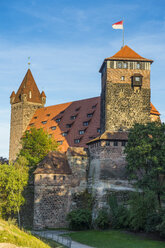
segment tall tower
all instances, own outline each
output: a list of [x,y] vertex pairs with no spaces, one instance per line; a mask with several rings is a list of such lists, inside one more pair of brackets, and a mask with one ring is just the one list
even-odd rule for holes
[[111,57],[105,59],[100,69],[102,85],[101,96],[101,127],[102,133],[106,131],[125,131],[132,127],[136,123],[146,123],[150,121],[150,66],[153,61],[142,57],[127,46],[124,46],[121,50]]
[[36,110],[37,109],[43,107],[46,101],[46,97],[44,92],[40,93],[30,70],[29,68],[16,94],[15,94],[14,90],[10,96],[11,112],[10,134],[9,161],[15,160],[18,153],[21,147],[20,142],[23,133],[26,129],[32,117]]

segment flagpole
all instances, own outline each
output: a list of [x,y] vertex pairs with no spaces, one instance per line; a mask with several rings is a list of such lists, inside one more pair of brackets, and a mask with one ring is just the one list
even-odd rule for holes
[[124,47],[124,17],[123,20],[123,46],[121,47]]

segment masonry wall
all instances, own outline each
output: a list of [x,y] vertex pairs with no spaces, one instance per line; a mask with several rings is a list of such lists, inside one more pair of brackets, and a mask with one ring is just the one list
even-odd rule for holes
[[86,152],[81,148],[70,148],[67,153],[68,162],[72,171],[72,175],[46,174],[36,174],[35,176],[34,211],[34,220],[33,225],[35,229],[42,229],[46,227],[53,228],[58,228],[67,227],[68,225],[66,218],[67,214],[72,210],[77,208],[77,204],[74,200],[76,194],[83,192],[87,187],[87,176],[86,172],[89,164],[89,160]]
[[15,160],[17,155],[18,154],[21,147],[20,140],[24,131],[25,131],[33,115],[38,108],[42,107],[42,105],[37,103],[23,102],[19,102],[21,103],[16,103],[11,105],[11,112],[10,131],[10,139],[9,156],[9,160]]

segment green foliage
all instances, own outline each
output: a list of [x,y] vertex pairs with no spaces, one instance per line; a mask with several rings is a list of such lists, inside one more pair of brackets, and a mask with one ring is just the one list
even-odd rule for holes
[[165,189],[165,124],[157,122],[153,122],[145,125],[139,124],[135,124],[134,128],[130,129],[130,131],[128,139],[128,143],[125,149],[126,157],[127,163],[128,161],[127,169],[130,179],[136,179],[136,185],[144,190],[144,191],[149,190],[155,192],[158,201],[161,208],[161,197]]
[[159,228],[158,228],[159,226],[162,222],[162,216],[160,212],[156,212],[156,211],[152,213],[149,213],[147,216],[147,217],[145,225],[145,231],[149,233],[150,232],[157,232]]
[[9,164],[6,164],[0,165],[0,201],[1,213],[2,217],[7,217],[13,213],[17,213],[18,215],[18,220],[20,223],[19,219],[19,215],[20,207],[24,204],[25,200],[22,194],[23,191],[28,181],[28,169],[27,165],[28,163],[26,159],[24,157],[20,156],[13,166],[13,164],[7,165]]
[[123,228],[127,228],[129,225],[129,212],[127,208],[127,207],[122,204],[119,204],[115,195],[111,195],[109,198],[110,212],[110,223],[113,228],[117,228],[118,229]]
[[91,210],[87,209],[76,209],[78,210],[74,210],[70,212],[67,216],[67,220],[69,221],[69,228],[72,230],[83,230],[90,229],[91,225],[92,218],[92,214]]
[[145,193],[136,193],[132,194],[131,200],[129,201],[130,207],[129,211],[130,216],[129,218],[130,224],[129,222],[130,228],[131,230],[138,231],[145,230],[145,227],[147,222],[148,216],[153,215],[156,211],[156,204],[155,197],[152,192],[147,192]]
[[91,193],[90,193],[86,190],[82,192],[74,195],[74,198],[73,198],[77,205],[77,208],[81,208],[88,209],[92,210],[94,200]]
[[109,226],[109,221],[110,223],[109,219],[109,215],[106,209],[103,209],[99,210],[99,212],[97,218],[95,219],[95,223],[96,227],[103,230],[108,228]]
[[162,217],[161,223],[158,225],[157,226],[157,231],[159,231],[160,235],[160,236],[165,237],[165,213]]
[[27,130],[21,140],[22,148],[19,155],[24,156],[28,161],[31,168],[35,169],[36,165],[51,151],[57,150],[58,146],[57,142],[52,138],[42,129],[37,130],[36,128],[32,128],[29,133]]

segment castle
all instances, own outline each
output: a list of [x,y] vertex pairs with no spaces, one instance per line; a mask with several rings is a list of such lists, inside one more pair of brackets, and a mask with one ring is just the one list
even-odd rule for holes
[[123,192],[132,190],[132,186],[128,183],[125,170],[126,160],[125,162],[124,148],[128,140],[128,130],[136,123],[145,123],[158,120],[160,115],[150,101],[150,68],[153,61],[142,57],[127,46],[123,46],[121,50],[111,57],[105,58],[100,69],[101,77],[101,96],[52,106],[44,107],[46,100],[46,96],[44,92],[40,93],[30,70],[28,70],[16,94],[13,91],[10,97],[11,111],[10,147],[9,160],[15,160],[20,148],[20,139],[25,130],[30,130],[31,127],[42,128],[48,132],[50,136],[54,137],[59,144],[59,151],[49,153],[40,163],[35,172],[34,193],[34,227],[39,229],[45,227],[65,227],[67,224],[65,219],[68,212],[76,207],[76,203],[74,199],[75,194],[82,192],[87,189],[95,195],[96,202],[93,217],[96,209],[103,207],[106,203],[105,199],[108,192],[114,191]]

